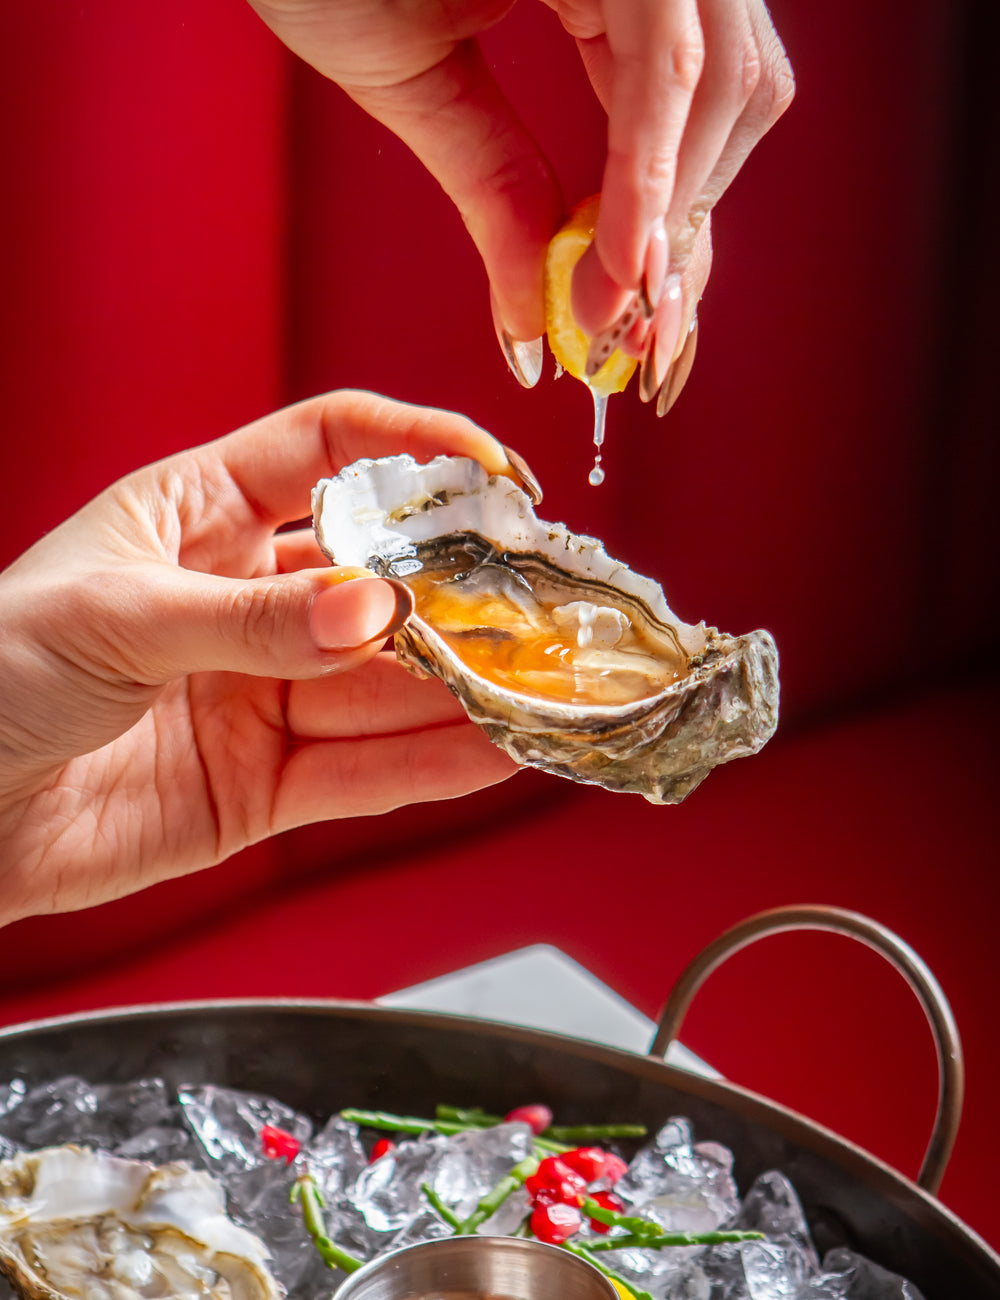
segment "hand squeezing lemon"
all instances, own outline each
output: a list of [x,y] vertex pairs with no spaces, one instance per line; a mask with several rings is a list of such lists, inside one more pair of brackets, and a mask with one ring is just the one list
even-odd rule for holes
[[616,349],[595,374],[588,378],[586,372],[587,358],[591,340],[576,323],[571,307],[571,286],[573,269],[594,238],[600,195],[594,195],[577,205],[549,243],[545,271],[545,304],[546,330],[549,346],[562,369],[588,386],[593,397],[595,413],[594,442],[597,452],[589,480],[595,487],[605,480],[601,457],[608,395],[624,390],[637,366],[635,359]]
[[577,205],[549,243],[545,272],[545,307],[547,339],[555,358],[565,371],[588,385],[596,395],[604,396],[624,390],[637,366],[637,361],[619,350],[615,351],[591,378],[586,378],[586,364],[590,339],[574,320],[571,304],[571,284],[573,271],[580,258],[593,241],[600,199],[600,195],[593,195]]

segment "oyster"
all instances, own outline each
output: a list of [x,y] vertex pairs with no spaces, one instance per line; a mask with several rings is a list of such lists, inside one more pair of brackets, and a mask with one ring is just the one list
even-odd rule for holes
[[509,478],[489,476],[473,459],[440,456],[426,465],[402,456],[357,462],[318,484],[313,493],[314,524],[321,549],[337,565],[358,566],[405,581],[415,593],[415,612],[395,638],[396,655],[411,669],[440,676],[461,701],[472,720],[517,761],[581,782],[642,794],[655,803],[679,803],[716,765],[757,751],[772,736],[778,718],[777,651],[767,631],[735,637],[681,621],[669,610],[660,586],[607,555],[599,541],[537,519],[528,498]]
[[153,1165],[71,1145],[23,1153],[0,1163],[0,1269],[20,1295],[35,1300],[85,1296],[87,1300],[136,1300],[140,1297],[202,1297],[206,1300],[278,1300],[284,1293],[267,1269],[268,1250],[258,1238],[226,1217],[222,1187],[208,1174],[181,1164]]

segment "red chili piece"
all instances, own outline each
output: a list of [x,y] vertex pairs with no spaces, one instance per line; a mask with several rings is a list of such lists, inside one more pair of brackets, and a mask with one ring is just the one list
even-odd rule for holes
[[[603,1190],[591,1193],[589,1198],[605,1209],[620,1213],[624,1213],[625,1205],[621,1198],[612,1191]],[[610,1226],[595,1219],[589,1219],[590,1225],[595,1232],[604,1234],[608,1232]]]
[[387,1153],[396,1149],[396,1144],[391,1140],[387,1138],[380,1138],[374,1143],[368,1163],[373,1163]]
[[610,1153],[606,1152],[601,1148],[592,1146],[579,1148],[563,1153],[561,1157],[564,1163],[577,1173],[589,1184],[603,1177]]
[[531,1231],[538,1240],[559,1246],[582,1227],[582,1215],[576,1207],[560,1203],[536,1204],[531,1216],[530,1223]]
[[291,1163],[301,1150],[301,1143],[294,1135],[276,1126],[265,1124],[262,1129],[260,1135],[263,1154],[270,1159],[285,1159],[287,1163]]
[[589,1183],[600,1181],[610,1186],[617,1182],[627,1170],[627,1163],[620,1157],[613,1153],[598,1147],[584,1147],[563,1153],[561,1159]]
[[525,1186],[535,1201],[539,1203],[559,1203],[575,1206],[581,1205],[586,1187],[586,1180],[574,1170],[559,1156],[553,1155],[541,1160],[537,1172],[526,1179]]
[[553,1116],[549,1108],[541,1104],[526,1104],[513,1109],[505,1117],[506,1122],[519,1122],[526,1123],[537,1136],[551,1125]]
[[623,1158],[612,1152],[605,1152],[605,1165],[600,1176],[602,1180],[613,1186],[628,1171],[628,1164]]

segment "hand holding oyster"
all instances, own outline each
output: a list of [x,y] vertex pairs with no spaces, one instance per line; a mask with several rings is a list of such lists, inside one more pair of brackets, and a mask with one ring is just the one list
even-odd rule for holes
[[471,719],[517,762],[585,783],[641,794],[654,803],[678,803],[718,764],[758,751],[775,731],[778,699],[777,654],[772,637],[762,630],[734,638],[702,624],[687,625],[672,613],[658,584],[608,556],[599,542],[537,518],[528,497],[510,479],[489,475],[474,459],[440,456],[423,466],[407,455],[357,462],[318,484],[313,493],[314,525],[322,551],[337,565],[358,566],[406,582],[415,594],[415,612],[394,639],[398,658],[417,673],[438,675],[461,701]]

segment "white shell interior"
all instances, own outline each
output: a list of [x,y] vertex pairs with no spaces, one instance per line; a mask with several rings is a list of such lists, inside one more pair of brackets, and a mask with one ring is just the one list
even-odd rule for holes
[[571,532],[565,525],[538,520],[528,497],[510,478],[488,475],[481,465],[468,458],[441,456],[422,466],[410,455],[375,460],[359,460],[334,478],[321,481],[312,492],[318,541],[335,565],[370,567],[373,557],[392,565],[393,572],[401,576],[417,568],[416,543],[461,532],[477,533],[503,551],[537,554],[562,570],[606,584],[642,601],[658,620],[673,627],[686,654],[695,655],[705,647],[705,624],[686,625],[669,608],[659,584],[630,570],[625,564],[609,557],[598,540]]
[[91,1218],[111,1212],[134,1227],[171,1226],[213,1250],[239,1255],[263,1266],[269,1255],[261,1239],[232,1222],[226,1215],[223,1189],[209,1174],[174,1164],[157,1169],[144,1162],[124,1159],[98,1151],[68,1146],[45,1149],[29,1157],[35,1165],[35,1180],[31,1198],[21,1202],[15,1212],[0,1210],[0,1222],[29,1219],[33,1222]]
[[[276,1300],[281,1292],[268,1270],[269,1251],[262,1240],[227,1217],[223,1188],[209,1173],[180,1164],[154,1165],[68,1144],[26,1153],[0,1164],[0,1252],[29,1295],[82,1295],[92,1300],[120,1300],[152,1294],[165,1297],[198,1293],[210,1298],[223,1293],[235,1300]],[[33,1263],[41,1239],[41,1265]],[[27,1256],[21,1243],[27,1239]]]

